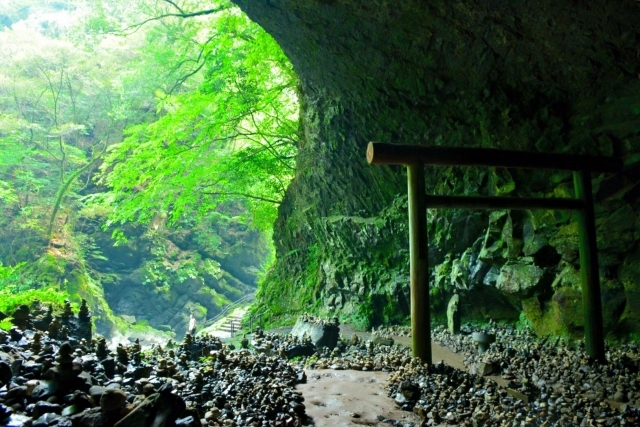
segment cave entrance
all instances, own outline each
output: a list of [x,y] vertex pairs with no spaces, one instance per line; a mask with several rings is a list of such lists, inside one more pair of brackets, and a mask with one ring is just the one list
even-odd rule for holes
[[[367,160],[369,164],[398,164],[407,166],[409,213],[410,267],[412,342],[413,355],[427,363],[432,364],[428,260],[427,209],[457,208],[468,209],[525,209],[574,210],[578,212],[580,267],[582,282],[582,295],[585,326],[585,344],[588,357],[605,364],[604,340],[594,211],[591,180],[591,173],[616,173],[622,170],[623,160],[609,157],[568,155],[564,154],[524,152],[492,149],[401,145],[372,142],[367,146]],[[492,167],[563,170],[573,172],[575,198],[520,198],[477,196],[446,196],[425,194],[424,165]]]

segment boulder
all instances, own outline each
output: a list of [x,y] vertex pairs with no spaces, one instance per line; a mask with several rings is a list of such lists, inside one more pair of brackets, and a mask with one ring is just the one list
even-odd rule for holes
[[34,406],[32,416],[34,418],[38,418],[47,413],[61,414],[63,408],[60,404],[51,403],[47,401],[37,401]]
[[9,383],[10,382],[13,375],[13,373],[10,365],[4,361],[0,361],[0,384],[4,385]]
[[579,262],[578,257],[579,255],[578,250],[579,246],[578,235],[578,227],[577,222],[571,222],[571,223],[561,226],[553,237],[549,241],[550,245],[554,247],[559,254],[561,255],[563,260],[570,263]]
[[100,406],[103,413],[112,413],[120,410],[125,406],[127,397],[125,392],[119,389],[113,388],[108,388],[102,393],[100,400]]
[[548,245],[548,241],[544,233],[536,231],[536,223],[533,216],[530,216],[525,219],[523,226],[523,252],[525,256],[531,256],[535,254],[543,248]]
[[505,264],[501,269],[496,282],[496,287],[501,291],[506,294],[520,298],[526,298],[531,296],[547,282],[548,276],[543,268],[537,266],[532,263],[532,259],[526,257],[516,261],[511,261]]
[[94,401],[98,402],[101,400],[102,396],[106,390],[106,387],[102,386],[91,386],[88,392],[90,396]]
[[60,419],[60,415],[53,413],[45,413],[39,417],[33,422],[32,427],[46,427],[53,424],[59,417]]
[[47,399],[57,393],[59,388],[59,384],[55,381],[40,381],[33,391],[32,396],[34,399],[41,400]]
[[302,319],[298,319],[290,334],[301,339],[306,335],[310,338],[312,343],[317,347],[327,347],[331,349],[335,347],[338,341],[340,328],[333,324],[311,321]]
[[70,418],[74,427],[106,427],[110,425],[113,425],[113,421],[106,419],[100,408],[92,408],[84,411],[75,415],[70,416]]
[[316,350],[314,346],[310,344],[303,344],[301,345],[296,345],[288,347],[285,351],[285,354],[289,360],[294,357],[298,357],[311,356],[315,353]]

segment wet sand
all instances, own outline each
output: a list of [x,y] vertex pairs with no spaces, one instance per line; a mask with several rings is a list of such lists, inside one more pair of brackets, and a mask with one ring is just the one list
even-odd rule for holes
[[[380,422],[385,419],[393,420],[412,425],[420,425],[420,418],[414,413],[402,410],[397,406],[392,398],[387,396],[386,381],[390,374],[382,372],[326,369],[322,370],[306,370],[307,383],[298,385],[297,390],[301,391],[305,399],[306,412],[312,419],[313,425],[318,427],[347,426],[368,426],[389,425]],[[464,370],[463,357],[437,344],[432,341],[432,358],[435,363],[442,361],[450,366]],[[397,344],[411,345],[411,338],[405,337],[393,337]],[[371,334],[356,332],[363,338],[369,338]],[[343,334],[345,328],[341,326]]]
[[[401,410],[387,394],[385,386],[389,373],[326,369],[324,370],[306,370],[308,382],[297,386],[305,398],[306,411],[315,426],[389,426],[380,420],[387,419],[402,422],[419,427],[421,421],[416,414]],[[432,362],[437,363],[442,362],[457,369],[466,370],[462,355],[454,352],[432,341]],[[342,324],[339,332],[348,339],[354,334],[364,339],[371,339],[372,333],[357,331],[350,325]],[[412,338],[393,336],[396,344],[411,346]],[[503,386],[507,381],[498,376],[487,376]],[[291,327],[272,331],[284,334],[290,333]]]
[[409,422],[419,425],[420,419],[416,414],[400,410],[388,396],[385,386],[389,373],[369,371],[339,370],[306,370],[308,379],[306,384],[297,385],[297,389],[302,392],[305,399],[306,412],[313,419],[313,425],[318,427],[347,426],[375,426],[385,419]]

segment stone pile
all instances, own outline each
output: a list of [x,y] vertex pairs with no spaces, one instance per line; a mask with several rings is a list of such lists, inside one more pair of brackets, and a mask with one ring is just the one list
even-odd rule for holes
[[[378,370],[392,372],[388,384],[389,396],[403,409],[412,410],[421,416],[423,426],[453,425],[478,427],[483,426],[640,426],[640,346],[633,343],[609,348],[607,353],[608,365],[600,365],[589,361],[580,345],[559,339],[538,339],[530,332],[492,325],[482,332],[495,334],[496,340],[483,355],[479,355],[471,334],[480,331],[467,326],[462,328],[462,333],[454,335],[441,326],[433,332],[434,340],[463,355],[468,370],[464,371],[439,363],[429,366],[412,357],[409,348],[375,344],[373,340],[364,340],[355,335],[348,339],[341,337],[334,349],[321,348],[311,357],[299,361],[311,369],[333,369]],[[502,377],[501,385],[487,375],[496,375]]]
[[[391,372],[388,384],[389,395],[399,407],[421,415],[423,426],[632,426],[640,424],[640,345],[626,344],[607,349],[608,365],[598,365],[589,361],[580,344],[572,345],[561,340],[537,339],[529,332],[493,325],[486,331],[496,336],[496,341],[480,356],[471,337],[474,330],[466,325],[455,336],[440,326],[433,334],[435,340],[463,355],[467,370],[458,370],[441,363],[426,365],[412,356],[407,347],[377,343],[376,339],[390,337],[386,332],[367,341],[354,334],[350,337],[339,336],[335,347],[314,346],[309,336],[278,335],[259,332],[253,335],[252,348],[234,349],[214,337],[186,335],[184,342],[143,351],[139,342],[118,346],[113,353],[102,336],[92,340],[72,335],[79,330],[68,320],[91,317],[85,307],[76,318],[68,306],[62,316],[54,316],[48,307],[35,313],[20,307],[15,325],[8,333],[0,330],[0,425],[42,427],[90,427],[178,426],[185,427],[216,426],[300,426],[308,422],[302,397],[293,387],[307,378],[301,368],[375,370]],[[487,375],[500,376],[501,385]],[[45,331],[31,329],[39,324]],[[247,338],[242,346],[251,348]]]
[[[53,309],[50,305],[46,306],[37,300],[32,301],[31,306],[23,305],[18,306],[11,315],[11,321],[15,328],[19,330],[32,329],[43,331],[47,331],[50,338],[60,338],[64,339],[70,335],[90,341],[92,334],[91,317],[86,302],[83,298],[79,312],[77,316],[73,313],[70,302],[66,299],[63,313],[59,316],[53,316]],[[4,313],[0,313],[0,318],[4,319],[7,317]]]
[[[114,352],[109,351],[104,337],[88,340],[69,334],[66,340],[52,338],[49,333],[30,329],[34,323],[30,315],[22,318],[20,326],[16,325],[9,333],[0,333],[0,425],[15,426],[103,427],[174,426],[190,427],[211,426],[300,426],[306,418],[302,396],[293,389],[297,383],[305,380],[304,373],[297,370],[277,354],[270,356],[242,349],[235,351],[222,344],[218,338],[203,336],[194,338],[188,335],[183,342],[142,351],[139,342],[118,346]],[[60,321],[57,336],[63,335],[64,321]],[[68,312],[59,317],[72,317]],[[56,321],[53,317],[47,328]],[[87,318],[88,312],[80,312]]]
[[[640,426],[640,378],[640,352],[637,344],[627,344],[608,349],[607,356],[609,364],[601,365],[590,361],[579,344],[574,346],[557,339],[538,339],[529,332],[494,326],[491,331],[497,338],[486,353],[478,355],[469,332],[454,336],[441,327],[433,333],[435,340],[462,353],[469,371],[460,371],[442,364],[427,366],[414,359],[391,376],[389,384],[390,395],[405,409],[411,408],[423,418],[423,425],[500,426]],[[493,380],[482,375],[500,375],[506,382],[506,386],[500,386]]]
[[381,336],[386,337],[390,336],[403,337],[412,337],[412,331],[410,326],[404,326],[394,325],[392,326],[382,327],[382,326],[377,329],[374,328],[372,331],[372,336]]
[[349,340],[341,336],[337,344],[333,349],[323,348],[319,348],[312,357],[305,361],[306,365],[311,369],[334,369],[338,370],[349,369],[367,371],[378,371],[391,372],[396,370],[400,367],[409,362],[411,358],[410,351],[405,347],[381,344],[376,343],[376,337],[372,340],[367,340],[359,338],[355,333]]

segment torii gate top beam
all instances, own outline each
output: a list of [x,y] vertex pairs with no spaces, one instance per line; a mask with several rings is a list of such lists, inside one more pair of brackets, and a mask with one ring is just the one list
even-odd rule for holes
[[426,165],[496,167],[534,169],[560,170],[573,171],[586,170],[598,173],[618,173],[622,168],[622,160],[609,157],[563,154],[515,151],[493,149],[408,145],[404,145],[375,142],[370,142],[367,148],[367,160],[369,164],[399,164],[406,165],[416,163],[421,163]]

